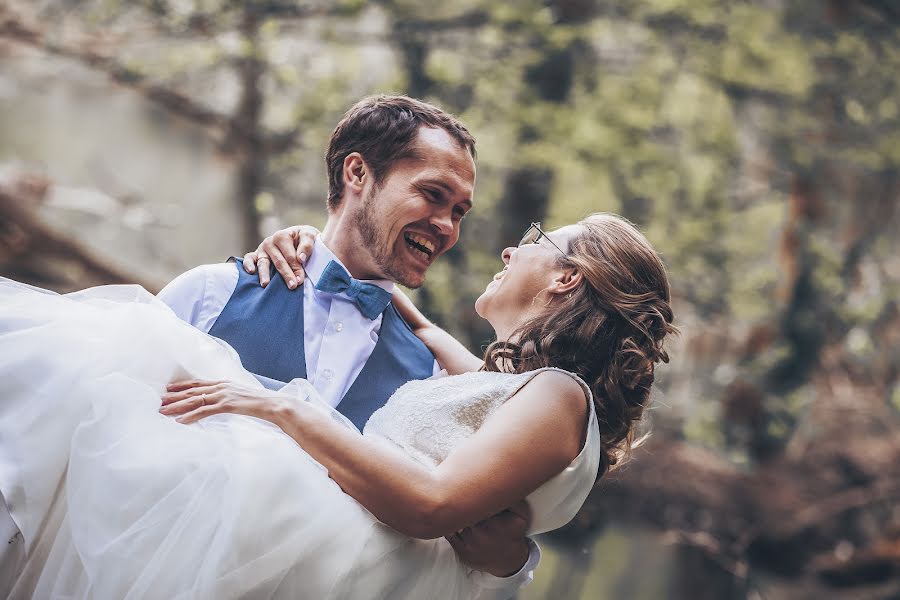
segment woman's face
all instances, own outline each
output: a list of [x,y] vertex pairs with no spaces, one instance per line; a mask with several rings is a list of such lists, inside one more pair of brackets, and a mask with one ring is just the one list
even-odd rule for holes
[[580,225],[571,225],[552,231],[531,243],[522,243],[517,247],[509,247],[503,250],[502,257],[506,267],[495,275],[475,304],[476,312],[491,323],[498,335],[498,339],[506,339],[511,332],[529,318],[538,314],[553,300],[554,296],[548,289],[565,269],[558,264],[563,252],[568,253],[570,240],[580,232]]

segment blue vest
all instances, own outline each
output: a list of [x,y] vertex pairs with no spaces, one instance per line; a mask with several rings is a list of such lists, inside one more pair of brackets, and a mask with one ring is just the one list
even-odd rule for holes
[[[236,259],[239,279],[233,294],[210,330],[210,334],[225,341],[237,351],[245,368],[256,375],[267,387],[275,388],[295,378],[306,378],[303,298],[302,290],[289,290],[278,273],[273,270],[269,285],[264,288],[260,286],[256,275],[244,272],[240,259]],[[434,357],[423,343],[416,337],[391,304],[384,312],[378,340],[370,357],[337,408],[361,430],[373,412],[383,406],[396,389],[408,381],[427,378],[433,375]],[[303,285],[314,285],[306,279]]]

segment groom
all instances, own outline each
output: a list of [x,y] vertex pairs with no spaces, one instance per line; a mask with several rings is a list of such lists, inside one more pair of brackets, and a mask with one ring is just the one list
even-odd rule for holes
[[[358,102],[345,115],[332,134],[326,157],[329,183],[327,223],[304,268],[308,276],[297,294],[291,291],[298,283],[273,273],[271,283],[264,288],[238,264],[205,265],[182,274],[158,294],[184,321],[226,341],[237,350],[245,367],[271,388],[301,376],[309,380],[324,399],[362,430],[369,417],[398,387],[410,380],[428,378],[438,370],[433,356],[402,320],[389,301],[395,282],[415,289],[423,283],[429,265],[458,241],[461,220],[471,208],[475,176],[475,140],[459,121],[434,106],[403,96],[374,96]],[[509,597],[530,580],[541,553],[524,535],[525,520],[506,512],[470,529],[465,544],[453,543],[462,560],[474,568],[482,597]]]

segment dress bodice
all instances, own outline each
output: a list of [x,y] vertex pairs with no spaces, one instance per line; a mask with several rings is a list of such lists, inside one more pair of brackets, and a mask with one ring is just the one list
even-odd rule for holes
[[[431,468],[443,461],[455,447],[479,429],[488,416],[540,372],[553,369],[541,369],[519,374],[476,372],[409,382],[396,391],[385,406],[375,412],[364,429],[364,435],[385,438],[398,446],[414,459]],[[532,512],[531,535],[560,527],[573,518],[591,490],[596,479],[600,458],[599,432],[588,386],[574,374],[559,370],[573,377],[583,388],[590,407],[590,414],[586,438],[582,450],[569,466],[527,497]]]

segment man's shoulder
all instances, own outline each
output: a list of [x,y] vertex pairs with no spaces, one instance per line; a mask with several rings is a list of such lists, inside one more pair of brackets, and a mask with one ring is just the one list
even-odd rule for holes
[[239,275],[236,265],[230,263],[217,263],[200,265],[182,273],[175,278],[160,291],[159,297],[163,299],[172,294],[190,290],[196,292],[200,292],[211,285],[218,283],[230,284],[230,289],[233,289]]
[[208,280],[225,279],[231,280],[237,278],[240,272],[240,265],[236,264],[232,259],[226,262],[220,262],[200,265],[189,270],[182,274],[198,278],[202,277]]
[[198,266],[183,273],[174,279],[160,291],[157,297],[171,308],[179,318],[200,328],[208,327],[228,300],[235,289],[239,276],[236,265],[228,263],[218,263]]

